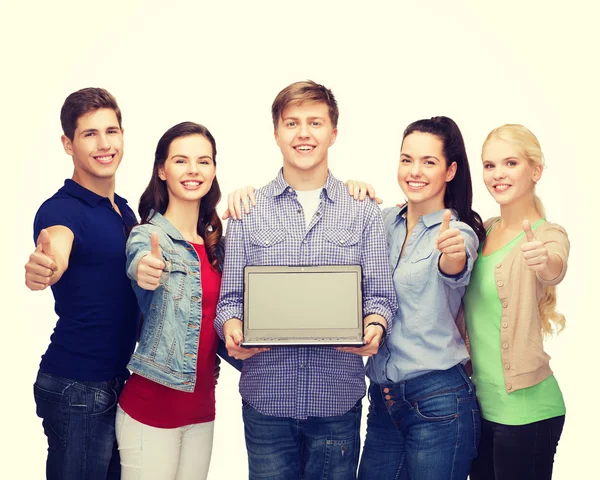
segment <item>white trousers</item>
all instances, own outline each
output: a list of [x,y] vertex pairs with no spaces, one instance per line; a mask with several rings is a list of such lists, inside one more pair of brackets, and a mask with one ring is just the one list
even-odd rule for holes
[[157,428],[140,423],[132,418],[118,406],[116,417],[116,435],[120,454],[121,470],[121,480],[206,480],[208,473],[212,451],[214,428],[214,422],[195,424],[171,429]]

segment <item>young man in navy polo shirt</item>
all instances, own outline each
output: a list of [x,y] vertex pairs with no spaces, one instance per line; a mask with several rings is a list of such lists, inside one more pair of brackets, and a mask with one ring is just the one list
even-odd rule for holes
[[61,110],[62,141],[65,152],[73,158],[74,170],[72,178],[39,208],[34,221],[34,237],[38,246],[26,265],[26,285],[32,290],[42,290],[51,285],[55,301],[55,310],[59,318],[47,350],[42,358],[34,389],[38,417],[42,417],[44,430],[48,439],[47,478],[66,480],[120,479],[120,465],[114,429],[117,400],[128,374],[126,366],[134,349],[139,318],[138,304],[125,271],[125,245],[129,230],[136,222],[136,217],[123,198],[115,194],[115,174],[123,155],[123,133],[120,110],[114,97],[104,89],[85,88],[68,96]]

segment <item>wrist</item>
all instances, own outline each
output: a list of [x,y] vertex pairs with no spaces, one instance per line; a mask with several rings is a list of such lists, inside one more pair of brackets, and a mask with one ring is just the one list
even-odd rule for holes
[[369,327],[373,326],[377,328],[381,328],[382,334],[379,342],[379,346],[383,345],[386,339],[387,335],[386,327],[380,322],[376,321],[370,321],[372,322],[368,322],[365,328],[369,328]]

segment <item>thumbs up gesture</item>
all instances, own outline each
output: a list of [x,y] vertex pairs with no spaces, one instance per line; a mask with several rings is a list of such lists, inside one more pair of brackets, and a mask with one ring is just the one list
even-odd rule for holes
[[437,247],[446,257],[454,262],[462,264],[460,268],[464,267],[464,263],[466,260],[466,253],[464,239],[460,231],[455,228],[450,228],[451,213],[450,210],[445,210],[437,239]]
[[547,267],[549,258],[547,249],[542,242],[536,239],[534,234],[531,229],[531,224],[526,218],[522,223],[526,238],[526,242],[521,247],[524,259],[530,271],[537,272],[544,271]]
[[32,290],[44,290],[50,283],[52,277],[58,269],[52,251],[51,238],[49,233],[46,229],[42,229],[37,240],[37,246],[34,252],[30,256],[29,260],[25,266],[26,274],[26,286]]
[[159,243],[158,234],[154,231],[151,235],[151,252],[144,256],[139,262],[137,270],[137,282],[140,287],[147,290],[154,290],[158,288],[161,275],[165,267],[165,263],[162,259],[162,255]]

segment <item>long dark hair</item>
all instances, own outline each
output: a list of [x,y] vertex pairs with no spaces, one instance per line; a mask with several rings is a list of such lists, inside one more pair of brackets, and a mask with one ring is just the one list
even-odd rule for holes
[[447,167],[456,161],[457,169],[454,178],[446,184],[444,200],[445,207],[453,209],[457,212],[459,219],[471,227],[481,242],[485,241],[485,231],[482,220],[478,213],[472,210],[472,185],[469,164],[463,137],[456,123],[448,117],[438,116],[428,119],[424,119],[413,122],[406,128],[403,134],[403,141],[409,135],[414,132],[428,133],[437,136],[443,143],[443,152],[447,161]]
[[[163,134],[157,145],[151,179],[147,187],[140,198],[138,210],[142,224],[148,223],[152,215],[152,211],[164,214],[169,202],[169,197],[166,182],[160,179],[158,173],[159,169],[165,164],[171,144],[175,139],[192,135],[200,135],[206,138],[211,144],[213,153],[213,161],[216,166],[216,155],[217,157],[216,141],[208,129],[202,125],[191,122],[183,122],[172,127]],[[200,211],[198,219],[197,232],[204,240],[208,259],[214,267],[219,267],[220,257],[217,253],[222,235],[222,223],[216,211],[216,207],[221,197],[221,192],[216,176],[209,191],[200,201]]]

